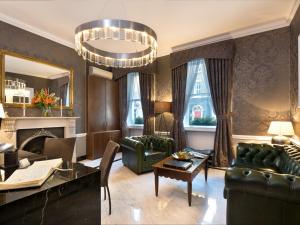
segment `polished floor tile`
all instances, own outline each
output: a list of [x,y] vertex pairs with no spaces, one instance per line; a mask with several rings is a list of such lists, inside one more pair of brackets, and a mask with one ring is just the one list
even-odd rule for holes
[[111,193],[112,203],[112,214],[108,216],[108,200],[104,201],[102,191],[102,219],[101,224],[205,224],[224,225],[226,220],[226,201],[223,197],[224,179],[224,171],[213,169],[209,169],[207,184],[204,179],[204,170],[193,180],[193,189],[192,206],[188,207],[187,194],[187,184],[184,182],[160,177],[159,188],[159,196],[155,198],[154,185],[154,176],[153,172],[137,175],[124,166],[121,161],[114,162],[109,181],[109,185]]

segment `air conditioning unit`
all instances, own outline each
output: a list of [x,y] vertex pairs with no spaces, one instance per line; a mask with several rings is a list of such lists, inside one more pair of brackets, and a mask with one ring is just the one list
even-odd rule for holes
[[92,66],[90,66],[89,69],[89,75],[98,76],[103,78],[112,80],[113,78],[113,73],[99,68]]

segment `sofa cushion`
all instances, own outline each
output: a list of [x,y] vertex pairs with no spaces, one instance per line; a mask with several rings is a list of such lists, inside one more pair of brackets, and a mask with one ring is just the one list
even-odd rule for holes
[[155,151],[156,150],[150,151],[146,150],[145,152],[145,156],[144,160],[147,161],[156,161],[165,157],[166,156],[165,152]]

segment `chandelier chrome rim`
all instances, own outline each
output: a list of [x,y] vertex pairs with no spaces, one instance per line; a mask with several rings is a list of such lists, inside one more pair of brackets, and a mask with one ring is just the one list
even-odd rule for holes
[[[79,55],[81,55],[84,59],[97,64],[112,67],[118,67],[125,68],[145,66],[146,65],[153,62],[157,56],[157,35],[151,28],[143,24],[136,22],[126,20],[110,19],[105,19],[101,20],[96,20],[79,25],[75,30],[75,49]],[[136,42],[146,47],[146,49],[141,51],[129,53],[118,53],[106,51],[96,48],[89,44],[88,41],[101,40],[109,40],[107,39],[134,42]]]

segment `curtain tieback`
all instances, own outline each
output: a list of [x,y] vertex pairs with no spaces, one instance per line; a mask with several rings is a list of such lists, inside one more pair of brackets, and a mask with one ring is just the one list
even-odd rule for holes
[[230,119],[230,116],[231,118],[233,114],[231,111],[230,113],[220,114],[217,115],[217,119],[223,120]]

